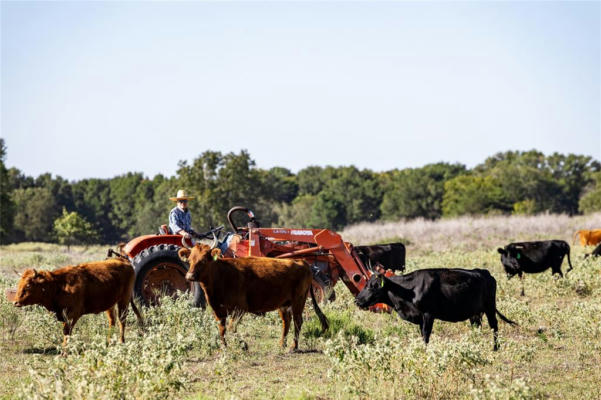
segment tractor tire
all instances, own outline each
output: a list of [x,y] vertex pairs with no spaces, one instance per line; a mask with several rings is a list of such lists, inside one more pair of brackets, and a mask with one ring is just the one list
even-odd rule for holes
[[188,270],[188,265],[179,259],[178,251],[181,247],[170,244],[161,244],[146,248],[133,258],[132,264],[135,270],[136,278],[134,289],[134,295],[139,298],[147,306],[154,306],[159,304],[159,298],[164,295],[176,296],[178,290],[183,292],[191,291],[193,299],[191,303],[195,307],[199,307],[206,308],[206,302],[204,293],[198,282],[189,282],[184,278]]

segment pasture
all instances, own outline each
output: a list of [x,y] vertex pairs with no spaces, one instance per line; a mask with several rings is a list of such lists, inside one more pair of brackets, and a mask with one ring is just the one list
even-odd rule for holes
[[[526,296],[520,297],[520,279],[506,280],[496,249],[514,240],[563,239],[571,243],[574,230],[601,227],[601,213],[571,218],[563,216],[464,218],[450,220],[363,224],[347,228],[341,235],[355,245],[397,240],[407,244],[407,270],[442,267],[487,268],[497,280],[497,309],[519,324],[519,328],[500,322],[499,331],[500,351],[492,352],[492,334],[485,320],[481,329],[471,328],[468,322],[452,324],[436,320],[429,345],[425,348],[417,326],[401,320],[396,315],[376,314],[357,309],[347,288],[340,281],[336,287],[337,301],[321,306],[330,322],[330,331],[320,337],[319,324],[307,301],[299,353],[291,354],[278,347],[281,325],[277,312],[268,313],[265,317],[244,316],[236,333],[228,332],[228,349],[220,348],[217,326],[210,311],[190,308],[187,298],[164,299],[161,307],[142,309],[147,325],[142,332],[130,310],[125,345],[117,344],[117,328],[107,344],[107,324],[105,315],[84,316],[76,326],[65,357],[61,356],[62,327],[49,312],[39,307],[16,309],[2,297],[0,304],[0,398],[47,399],[132,399],[279,398],[300,399],[392,398],[463,399],[601,399],[601,259],[583,258],[593,247],[572,246],[571,258],[574,269],[565,279],[552,278],[550,271],[526,277]],[[16,286],[18,272],[31,267],[53,269],[60,266],[104,258],[106,246],[72,247],[68,252],[63,246],[35,243],[0,246],[0,290]],[[562,270],[568,269],[565,259]]]

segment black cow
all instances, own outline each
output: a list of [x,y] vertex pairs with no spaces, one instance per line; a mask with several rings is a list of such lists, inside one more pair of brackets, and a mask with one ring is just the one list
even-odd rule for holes
[[405,271],[405,256],[406,252],[405,247],[402,243],[388,243],[390,244],[385,244],[365,246],[355,246],[354,248],[362,262],[365,266],[374,271],[374,266],[380,265],[386,269],[401,271]]
[[524,295],[523,273],[539,273],[551,268],[553,274],[557,273],[562,277],[561,265],[566,254],[568,260],[569,268],[566,273],[573,269],[570,258],[570,247],[568,243],[562,240],[550,240],[544,241],[511,243],[503,248],[499,248],[498,251],[501,255],[501,261],[509,279],[517,274],[522,281],[522,288],[521,295]]
[[601,244],[600,244],[591,252],[593,253],[587,254],[585,255],[585,259],[589,257],[590,256],[597,257],[601,256]]
[[452,322],[463,321],[469,319],[472,325],[480,325],[482,313],[486,314],[490,326],[494,332],[494,350],[498,349],[497,335],[498,327],[496,313],[504,321],[511,324],[516,324],[504,316],[496,309],[496,281],[487,270],[479,269],[470,270],[462,269],[422,269],[400,276],[395,276],[388,278],[378,273],[373,274],[362,291],[356,296],[356,304],[363,309],[377,303],[384,303],[392,307],[402,319],[421,326],[422,337],[427,345],[432,330],[434,319]]

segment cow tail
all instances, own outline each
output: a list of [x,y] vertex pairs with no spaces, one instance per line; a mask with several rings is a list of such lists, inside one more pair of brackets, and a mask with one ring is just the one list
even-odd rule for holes
[[570,272],[573,268],[571,263],[570,254],[570,247],[568,244],[567,249],[567,256],[569,267],[569,268],[566,272],[566,274]]
[[572,245],[574,245],[577,237],[579,236],[580,232],[581,231],[576,231],[573,235],[572,240],[573,238]]
[[495,309],[496,313],[501,319],[507,323],[511,324],[512,325],[517,326],[519,325],[515,322],[510,320],[498,311],[498,309]]
[[130,303],[133,310],[137,318],[139,326],[143,327],[144,326],[144,322],[143,318],[136,305],[134,301],[133,295],[130,299]]
[[328,320],[319,307],[315,298],[313,287],[311,284],[310,289],[310,291],[313,307],[317,315],[322,327],[322,334],[326,332],[329,328]]

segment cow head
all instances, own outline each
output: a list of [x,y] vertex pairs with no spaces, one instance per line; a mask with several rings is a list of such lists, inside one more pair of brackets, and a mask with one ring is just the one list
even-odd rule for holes
[[22,275],[18,284],[17,292],[15,296],[14,305],[18,307],[43,303],[52,295],[49,291],[49,284],[52,278],[48,271],[37,271],[34,269],[26,269]]
[[501,255],[501,261],[506,272],[508,279],[512,278],[514,275],[518,274],[521,270],[520,261],[523,256],[522,254],[522,250],[511,245],[504,248],[498,248],[498,251]]
[[364,309],[374,304],[383,302],[387,300],[387,291],[386,286],[391,284],[385,276],[378,273],[374,273],[367,282],[365,286],[357,296],[355,302],[359,307]]
[[190,281],[198,281],[201,274],[206,265],[219,257],[222,252],[217,248],[203,244],[197,244],[190,249],[186,248],[183,248],[178,251],[179,258],[184,262],[189,263],[189,268],[185,278]]

